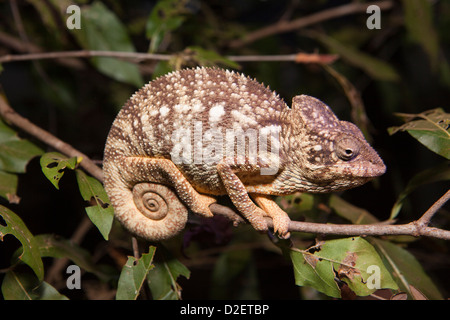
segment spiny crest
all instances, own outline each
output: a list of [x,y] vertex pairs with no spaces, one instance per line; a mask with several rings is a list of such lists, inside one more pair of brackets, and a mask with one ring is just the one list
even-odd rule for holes
[[232,77],[236,79],[241,79],[249,83],[257,84],[263,89],[271,92],[273,98],[277,100],[283,100],[276,91],[271,90],[269,86],[264,84],[260,82],[256,79],[242,73],[233,70],[223,69],[215,67],[202,67],[198,66],[198,67],[184,69],[172,71],[164,75],[159,76],[135,94],[139,94],[141,91],[143,89],[153,82],[163,81],[174,76],[183,76],[184,74],[192,72],[197,73],[202,73],[210,77],[209,72],[220,74],[228,74]]

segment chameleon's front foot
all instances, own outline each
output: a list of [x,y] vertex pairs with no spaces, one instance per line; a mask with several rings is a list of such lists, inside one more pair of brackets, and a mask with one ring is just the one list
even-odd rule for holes
[[290,220],[287,214],[272,200],[270,196],[261,194],[252,194],[252,197],[259,206],[259,208],[250,198],[246,188],[244,185],[226,162],[220,162],[217,167],[218,171],[226,190],[231,200],[240,213],[244,216],[257,231],[267,231],[268,227],[264,217],[268,216],[272,218],[275,232],[282,238],[289,238],[290,234],[288,230],[289,228]]
[[290,219],[285,212],[281,210],[278,206],[274,207],[269,207],[272,209],[267,209],[267,205],[265,208],[257,202],[264,210],[261,209],[255,206],[255,210],[252,212],[247,212],[243,213],[247,218],[249,222],[253,227],[257,231],[265,232],[268,230],[268,226],[265,217],[269,217],[272,218],[274,231],[279,237],[283,239],[287,239],[290,237],[289,226],[291,220]]
[[274,228],[274,232],[278,234],[280,238],[284,239],[288,239],[290,237],[289,226],[289,225],[291,221],[288,216],[284,217],[272,218],[273,220]]
[[261,209],[256,206],[255,206],[250,210],[242,212],[254,229],[261,232],[265,232],[269,229],[268,228],[267,224],[264,218],[265,214],[265,212]]
[[252,197],[259,206],[265,211],[265,215],[273,219],[274,232],[278,234],[281,238],[286,239],[290,237],[289,226],[291,221],[287,213],[282,210],[270,196],[257,194],[252,194]]

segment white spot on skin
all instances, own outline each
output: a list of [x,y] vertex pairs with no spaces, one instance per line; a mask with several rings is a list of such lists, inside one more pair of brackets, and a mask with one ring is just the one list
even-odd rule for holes
[[193,105],[192,110],[194,112],[199,112],[203,111],[203,105],[201,103],[197,103]]
[[191,110],[191,106],[187,104],[178,104],[174,106],[175,111],[182,113],[185,113],[190,111]]
[[169,113],[170,109],[168,107],[164,106],[160,108],[159,111],[161,116],[164,117]]
[[156,109],[152,110],[149,112],[149,114],[151,117],[156,117],[158,114],[158,110]]
[[232,110],[230,114],[234,117],[235,121],[241,123],[241,125],[248,126],[253,126],[257,125],[257,121],[236,110]]
[[254,112],[252,112],[252,108],[249,104],[245,104],[242,108],[242,111],[245,113],[250,114]]
[[210,109],[209,112],[209,121],[212,122],[219,122],[224,114],[225,114],[225,111],[223,105],[216,105]]

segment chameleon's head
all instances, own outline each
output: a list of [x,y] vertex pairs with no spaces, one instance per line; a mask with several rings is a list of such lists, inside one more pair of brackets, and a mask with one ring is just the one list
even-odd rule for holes
[[295,158],[303,163],[298,169],[306,186],[308,192],[327,192],[341,190],[359,186],[376,177],[384,174],[386,168],[383,162],[376,152],[365,139],[358,127],[349,122],[339,120],[329,107],[319,100],[309,96],[302,95],[294,97],[291,111],[291,120],[294,126],[300,129],[299,134],[303,137],[297,144],[298,148],[289,151],[296,154]]

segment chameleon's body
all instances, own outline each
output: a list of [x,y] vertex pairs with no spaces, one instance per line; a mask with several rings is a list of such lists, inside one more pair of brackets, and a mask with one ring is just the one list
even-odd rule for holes
[[[288,236],[289,218],[269,196],[290,194],[297,192],[328,192],[346,189],[360,185],[384,173],[385,167],[381,159],[365,140],[359,129],[349,122],[339,121],[330,109],[317,99],[305,95],[294,97],[291,109],[271,90],[256,81],[237,73],[219,69],[197,68],[174,72],[150,82],[130,98],[113,123],[106,144],[104,162],[105,188],[115,209],[116,217],[132,232],[142,237],[155,241],[169,238],[183,229],[187,218],[185,207],[202,216],[212,217],[209,205],[215,202],[214,196],[227,194],[239,212],[258,230],[266,230],[267,226],[263,216],[270,216],[274,222],[274,229],[283,237]],[[176,192],[159,197],[154,195],[162,191],[166,185]],[[159,213],[166,205],[170,207],[166,213]],[[240,140],[243,132],[248,140]],[[238,143],[249,140],[248,144]]]

